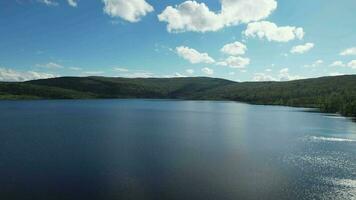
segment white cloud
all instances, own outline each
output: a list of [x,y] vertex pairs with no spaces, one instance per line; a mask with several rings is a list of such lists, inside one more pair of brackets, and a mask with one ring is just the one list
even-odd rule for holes
[[73,7],[77,7],[77,1],[75,0],[67,0],[69,5]]
[[129,70],[125,68],[117,67],[116,67],[112,70],[120,72],[128,72]]
[[128,73],[121,75],[122,77],[131,78],[149,78],[154,77],[154,74],[150,72],[144,71],[136,71],[138,72]]
[[293,47],[290,51],[291,53],[296,54],[302,54],[309,51],[310,50],[314,47],[314,44],[312,43],[307,43],[303,45],[298,45]]
[[275,81],[277,80],[273,77],[269,75],[262,73],[256,73],[255,75],[254,73],[253,81],[260,81],[258,82],[263,81]]
[[320,60],[317,60],[310,65],[304,65],[304,67],[311,68],[317,67],[324,63],[324,61],[319,59]]
[[288,68],[284,68],[279,71],[279,72],[274,78],[274,76],[263,73],[258,73],[254,74],[253,80],[256,81],[287,81],[299,79],[303,79],[305,77],[299,76],[290,75],[289,70]]
[[231,24],[246,23],[253,21],[258,21],[267,17],[277,8],[277,1],[273,0],[222,0],[222,10],[221,12],[226,24],[231,25]]
[[319,59],[319,60],[316,61],[312,64],[319,65],[320,65],[324,63],[324,61]]
[[42,67],[52,69],[64,68],[63,67],[63,66],[59,64],[52,62],[48,62],[50,63],[42,64],[38,64],[35,66]]
[[19,71],[0,67],[0,81],[12,82],[25,81],[39,79],[53,78],[56,77],[55,75],[51,74],[38,72],[32,71]]
[[57,6],[58,4],[56,1],[52,0],[38,0],[39,2],[47,5],[48,6]]
[[288,68],[284,68],[279,71],[282,75],[283,74],[289,73],[289,69]]
[[82,69],[83,68],[75,67],[69,67],[70,70],[77,71],[81,71]]
[[146,2],[146,0],[103,0],[104,4],[104,12],[107,14],[112,17],[118,17],[122,18],[127,21],[132,22],[136,22],[140,21],[141,18],[150,12],[152,12],[154,9],[151,5]]
[[240,55],[244,55],[247,49],[246,45],[243,44],[243,43],[236,41],[237,42],[227,44],[222,47],[220,51],[226,54],[235,56]]
[[303,79],[305,77],[299,76],[294,76],[289,74],[289,70],[288,68],[284,68],[279,71],[279,76],[278,76],[280,81],[287,81],[299,79]]
[[186,1],[181,4],[175,7],[169,6],[158,16],[159,21],[168,22],[167,29],[170,32],[176,32],[193,31],[198,32],[215,31],[221,29],[223,25],[219,16],[219,15],[209,10],[209,8],[203,3],[199,3],[195,1]]
[[174,75],[174,77],[183,78],[181,77],[186,77],[186,76],[180,73],[176,72]]
[[265,38],[269,41],[283,42],[287,42],[296,39],[302,39],[304,36],[304,32],[303,28],[291,26],[283,26],[279,27],[275,24],[271,22],[265,21],[259,21],[261,22],[257,22],[249,23],[246,30],[242,33],[247,37],[257,37],[261,39]]
[[[130,78],[150,78],[155,76],[155,74],[151,72],[144,70],[131,69],[120,67],[115,67],[114,66],[113,71],[119,72],[119,76],[121,77]],[[175,77],[175,75],[171,76],[169,77]]]
[[201,71],[206,74],[209,75],[210,75],[214,74],[214,70],[207,67],[203,68],[202,67]]
[[354,60],[350,61],[347,65],[347,66],[353,68],[351,69],[356,69],[356,60]]
[[332,72],[328,74],[331,76],[340,76],[345,74],[337,72],[336,72]]
[[190,75],[193,75],[195,71],[192,69],[188,69],[184,71],[186,72],[186,73]]
[[91,75],[91,76],[96,75],[100,75],[106,73],[103,71],[87,71],[85,72],[84,73],[84,74]]
[[272,69],[269,69],[269,68],[264,71],[268,72],[272,72]]
[[261,20],[269,16],[277,7],[277,2],[274,0],[221,0],[221,11],[217,12],[211,11],[206,4],[191,0],[189,0],[175,6],[169,6],[160,14],[158,16],[159,21],[168,23],[167,28],[168,32],[178,32],[193,31],[197,32],[216,31],[224,27]]
[[242,57],[231,56],[226,59],[226,60],[216,63],[219,65],[224,66],[228,66],[232,68],[237,68],[242,69],[246,67],[246,66],[250,64],[250,59],[248,58]]
[[201,53],[194,49],[188,47],[182,46],[180,46],[176,48],[177,54],[181,57],[187,60],[193,64],[202,63],[214,63],[215,61],[214,59],[210,57],[207,53]]
[[345,67],[346,65],[341,61],[335,61],[331,64],[329,65],[332,67]]
[[343,56],[352,55],[356,55],[356,47],[352,47],[352,48],[345,49],[344,51],[340,52],[340,55]]
[[348,64],[341,62],[343,61],[335,61],[329,66],[334,67],[349,67],[355,69],[356,69],[356,60],[351,60],[351,61],[347,63]]

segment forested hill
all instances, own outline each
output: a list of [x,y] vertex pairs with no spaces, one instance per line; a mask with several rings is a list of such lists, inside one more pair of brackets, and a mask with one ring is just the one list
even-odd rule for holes
[[356,75],[346,75],[344,76],[325,77],[284,82],[235,82],[221,79],[202,77],[172,78],[133,78],[135,79],[123,78],[89,77],[65,77],[30,81],[26,82],[12,83],[0,83],[0,99],[74,99],[97,98],[145,98],[178,99],[215,100],[230,100],[258,104],[297,106],[320,108],[324,112],[338,112],[346,116],[356,115]]

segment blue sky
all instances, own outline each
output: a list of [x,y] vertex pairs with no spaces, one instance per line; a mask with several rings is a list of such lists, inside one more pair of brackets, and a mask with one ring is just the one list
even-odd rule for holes
[[0,81],[15,81],[58,76],[88,76],[95,75],[119,77],[163,77],[186,76],[207,76],[223,78],[238,81],[260,81],[273,80],[280,81],[323,76],[356,73],[356,0],[207,0],[203,1],[153,0],[20,0],[8,1],[0,1]]

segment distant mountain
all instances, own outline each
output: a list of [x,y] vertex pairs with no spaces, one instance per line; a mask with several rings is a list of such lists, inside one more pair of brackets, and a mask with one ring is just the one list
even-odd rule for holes
[[13,83],[0,83],[0,99],[77,99],[100,98],[148,98],[171,99],[214,100],[227,100],[238,101],[256,104],[281,105],[319,108],[322,112],[340,113],[347,116],[356,116],[356,75],[326,77],[282,82],[235,82],[223,79],[200,77],[174,78],[132,78],[82,77],[65,77]]

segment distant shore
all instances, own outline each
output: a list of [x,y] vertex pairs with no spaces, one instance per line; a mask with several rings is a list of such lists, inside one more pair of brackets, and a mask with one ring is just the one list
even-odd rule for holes
[[282,82],[234,82],[229,80],[204,77],[166,78],[121,78],[99,77],[64,77],[11,83],[7,82],[0,82],[0,99],[5,100],[28,100],[51,99],[162,99],[201,100],[220,100],[235,101],[260,105],[275,105],[297,107],[315,108],[325,113],[338,113],[344,116],[352,117],[356,116],[356,75],[325,77]]

